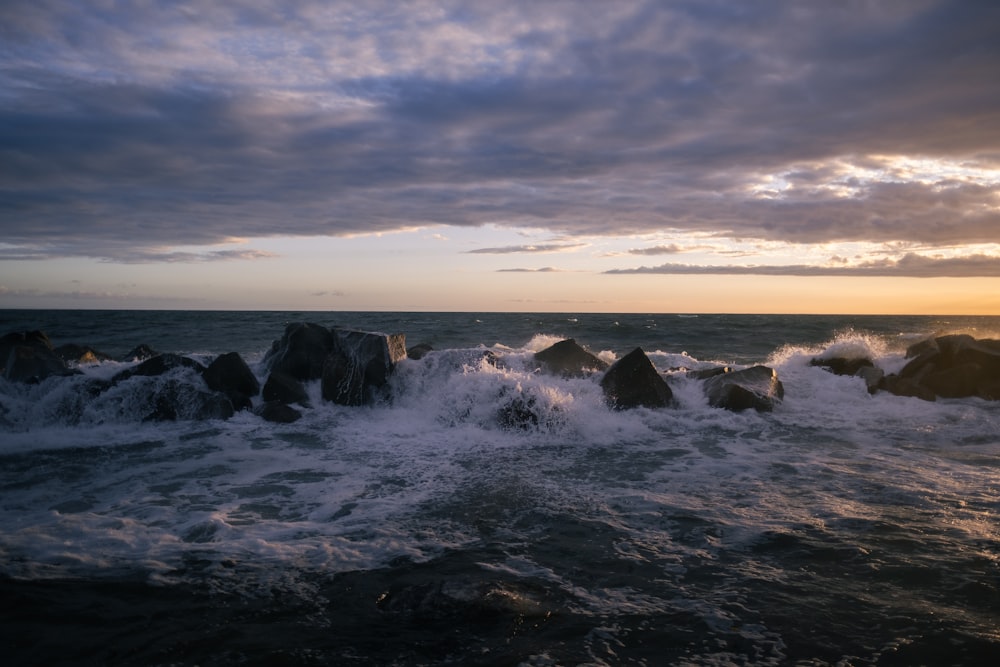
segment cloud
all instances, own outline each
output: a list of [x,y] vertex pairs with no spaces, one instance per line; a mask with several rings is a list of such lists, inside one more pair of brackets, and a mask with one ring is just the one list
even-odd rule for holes
[[636,248],[628,250],[628,254],[639,255],[656,255],[675,254],[685,252],[682,248],[675,244],[671,244],[667,245],[660,245],[644,248]]
[[813,276],[897,277],[931,278],[942,277],[966,278],[973,277],[1000,277],[1000,256],[980,254],[958,257],[930,257],[909,252],[898,260],[886,259],[864,262],[853,265],[845,264],[843,258],[834,258],[835,265],[822,266],[808,265],[700,265],[668,263],[658,266],[608,270],[606,274],[648,274],[747,275],[792,276],[806,277]]
[[[275,258],[280,255],[266,251],[252,249],[207,251],[201,252],[173,251],[160,248],[124,247],[116,247],[112,245],[101,250],[95,249],[92,255],[103,261],[109,263],[134,264],[165,263],[197,263],[227,261],[246,261]],[[0,247],[0,261],[23,261],[60,258],[74,255],[73,249],[63,246],[32,246],[20,247],[16,246]]]
[[[909,241],[936,245],[993,241],[1000,222],[1000,90],[995,83],[1000,44],[992,32],[1000,17],[996,3],[931,0],[909,3],[757,3],[735,10],[728,1],[609,3],[596,12],[588,4],[552,2],[409,4],[263,0],[250,6],[208,2],[147,2],[107,10],[104,3],[10,0],[0,5],[0,232],[22,259],[43,257],[31,249],[56,245],[63,254],[130,260],[133,248],[212,245],[236,235],[245,238],[373,233],[440,224],[475,227],[485,224],[591,236],[641,233],[669,229],[720,236],[811,243],[831,241]],[[926,160],[924,174],[913,170],[912,159]]]
[[512,273],[547,273],[562,272],[564,270],[553,267],[542,267],[540,268],[518,268],[498,269],[497,272]]
[[585,246],[585,244],[573,243],[575,244],[531,244],[486,248],[482,248],[466,251],[470,254],[508,254],[531,253],[547,253],[571,251]]

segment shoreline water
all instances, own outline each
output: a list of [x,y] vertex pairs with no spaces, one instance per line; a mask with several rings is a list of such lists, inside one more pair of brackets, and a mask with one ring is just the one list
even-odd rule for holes
[[[1000,318],[949,319],[716,316],[392,315],[306,313],[302,321],[408,333],[408,344],[440,331],[433,356],[399,364],[388,403],[357,408],[330,404],[309,384],[312,405],[295,424],[270,424],[245,411],[225,420],[145,422],[132,387],[183,382],[185,373],[122,383],[112,400],[81,406],[75,388],[130,366],[119,362],[81,366],[85,376],[1,389],[6,410],[27,410],[17,430],[0,430],[0,595],[18,602],[3,612],[0,640],[22,664],[88,664],[438,664],[509,665],[621,664],[776,665],[790,664],[939,665],[980,663],[1000,651],[1000,485],[1000,403],[977,398],[928,401],[866,391],[861,381],[808,365],[815,353],[861,349],[886,367],[899,367],[906,344],[952,323],[987,337]],[[240,349],[254,370],[293,314],[126,314],[94,320],[89,314],[63,312],[55,323],[68,341],[101,346],[85,333],[103,331],[123,349],[145,341],[165,351],[208,356]],[[562,378],[534,372],[531,355],[561,337],[572,337],[611,359],[640,342],[674,389],[675,408],[617,412],[607,409],[595,378]],[[760,362],[774,366],[786,387],[786,399],[771,413],[735,413],[709,407],[698,384],[670,368]],[[514,395],[532,399],[541,419],[529,428],[502,428],[495,415]],[[484,349],[506,360],[499,366],[482,363]]]

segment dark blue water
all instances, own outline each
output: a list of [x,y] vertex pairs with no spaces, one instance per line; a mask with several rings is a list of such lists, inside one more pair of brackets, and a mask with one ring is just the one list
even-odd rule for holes
[[[116,357],[140,343],[205,359],[237,350],[263,378],[262,356],[291,321],[407,334],[407,343],[428,342],[437,352],[398,365],[386,404],[357,408],[326,404],[312,385],[313,404],[295,424],[275,425],[244,411],[227,420],[143,422],[150,383],[189,383],[183,369],[162,378],[134,378],[96,396],[86,389],[130,366],[116,361],[81,366],[82,375],[27,385],[0,382],[0,642],[11,664],[594,665],[913,665],[986,665],[1000,652],[1000,404],[975,398],[929,401],[868,392],[859,378],[836,376],[808,363],[814,355],[835,351],[865,354],[889,371],[900,368],[906,346],[927,335],[959,331],[997,338],[998,318],[470,313],[320,313],[0,311],[0,331],[43,329],[55,343],[84,343]],[[677,400],[674,408],[617,412],[606,408],[596,377],[560,378],[536,372],[532,353],[568,336],[610,361],[640,345],[668,381]],[[699,385],[680,370],[718,364],[773,366],[785,386],[785,398],[772,413],[736,413],[709,407]],[[514,396],[532,403],[540,419],[524,428],[505,428],[496,415]],[[498,366],[482,362],[483,347],[504,359]]]

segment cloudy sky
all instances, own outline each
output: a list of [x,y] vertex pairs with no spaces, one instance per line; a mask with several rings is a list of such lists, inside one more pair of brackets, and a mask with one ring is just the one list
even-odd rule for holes
[[4,0],[0,10],[0,307],[618,311],[670,312],[1000,313],[1000,3],[985,1],[587,1],[436,2]]

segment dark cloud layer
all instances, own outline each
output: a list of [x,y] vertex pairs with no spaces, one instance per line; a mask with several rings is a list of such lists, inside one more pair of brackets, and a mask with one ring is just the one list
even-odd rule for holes
[[[1000,87],[996,84],[1000,63],[1000,4],[974,1],[791,3],[782,2],[444,3],[433,7],[395,3],[259,2],[253,8],[210,2],[153,2],[103,9],[104,3],[8,0],[0,8],[0,223],[6,259],[81,255],[133,261],[165,247],[219,243],[233,237],[352,234],[435,224],[537,227],[564,234],[613,235],[671,229],[734,237],[811,243],[830,241],[908,241],[939,245],[1000,241]],[[906,156],[952,167],[948,175],[917,173],[883,156]]]
[[1000,277],[1000,257],[978,254],[961,257],[940,258],[908,253],[898,260],[887,259],[851,265],[820,266],[812,265],[722,265],[718,266],[669,263],[658,266],[629,269],[608,270],[607,274],[647,274],[746,275],[794,276],[910,277],[922,278],[935,277],[954,277],[958,278],[977,277]]

